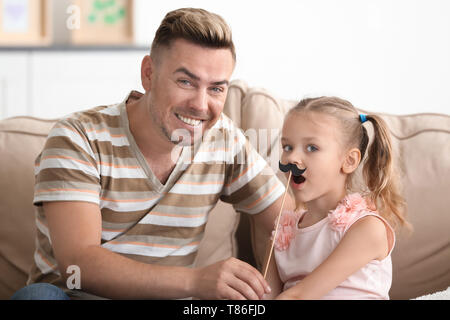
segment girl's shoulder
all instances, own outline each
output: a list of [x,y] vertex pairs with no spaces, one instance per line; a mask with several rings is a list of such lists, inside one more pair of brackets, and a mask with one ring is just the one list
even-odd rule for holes
[[330,227],[336,231],[341,232],[344,234],[351,228],[354,232],[356,228],[359,229],[366,239],[370,238],[374,241],[381,241],[387,239],[388,249],[388,253],[391,252],[395,244],[395,233],[393,229],[390,225],[377,211],[372,209],[368,204],[365,198],[358,193],[352,193],[354,194],[347,195],[339,204],[336,209],[329,214]]

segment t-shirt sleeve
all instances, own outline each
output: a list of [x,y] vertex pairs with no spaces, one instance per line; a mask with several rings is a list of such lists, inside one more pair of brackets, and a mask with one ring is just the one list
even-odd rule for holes
[[35,164],[35,186],[33,203],[38,206],[47,201],[81,201],[99,204],[100,184],[100,177],[95,154],[81,124],[73,120],[64,119],[55,124],[48,136],[43,150],[36,159]]
[[260,213],[268,207],[280,197],[284,192],[285,188],[266,161],[259,154],[240,130],[236,129],[234,133],[235,137],[233,148],[235,150],[232,164],[228,165],[226,174],[225,185],[220,199],[225,202],[233,204],[236,211],[252,214]]

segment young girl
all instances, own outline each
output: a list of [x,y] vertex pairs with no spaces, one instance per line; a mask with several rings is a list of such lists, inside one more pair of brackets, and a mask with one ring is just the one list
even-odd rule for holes
[[[268,280],[275,294],[280,293],[276,299],[387,299],[392,279],[391,253],[395,243],[394,228],[407,224],[404,217],[404,202],[398,191],[397,171],[394,165],[391,140],[387,126],[381,118],[375,115],[359,115],[356,109],[347,101],[332,96],[303,100],[286,115],[281,140],[283,149],[281,164],[293,164],[306,171],[299,177],[292,175],[290,184],[297,206],[296,212],[283,211],[275,242],[274,256],[269,267]],[[367,189],[360,193],[350,192],[352,176],[363,158],[369,143],[365,122],[370,122],[374,129],[374,137],[363,167],[363,174]]]

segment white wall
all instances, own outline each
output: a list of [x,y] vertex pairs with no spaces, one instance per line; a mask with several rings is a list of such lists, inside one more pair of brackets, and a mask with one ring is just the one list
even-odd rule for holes
[[136,39],[139,45],[149,45],[160,22],[168,11],[176,8],[191,6],[204,8],[222,15],[232,28],[236,47],[238,63],[233,78],[245,79],[251,86],[263,86],[282,98],[299,99],[305,96],[325,95],[337,95],[347,99],[360,108],[376,111],[400,114],[424,112],[450,113],[450,0],[313,0],[245,1],[241,0],[217,1],[204,0],[188,1],[177,0],[159,1],[136,0]]

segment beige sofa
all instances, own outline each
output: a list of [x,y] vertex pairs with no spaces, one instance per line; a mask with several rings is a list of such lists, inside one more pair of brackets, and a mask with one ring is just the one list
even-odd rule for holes
[[[408,204],[409,219],[416,231],[410,236],[400,235],[393,253],[393,284],[390,294],[392,299],[408,299],[443,290],[450,287],[450,116],[441,114],[425,114],[398,116],[383,114],[394,137],[396,155],[401,162],[405,196]],[[34,177],[34,160],[44,144],[46,136],[55,121],[24,117],[0,120],[0,299],[7,299],[18,289],[25,285],[33,257],[35,228],[34,221],[34,209],[32,205]],[[248,216],[238,214],[228,204],[220,203],[211,213],[204,240],[201,244],[196,265],[205,265],[232,256],[237,256],[260,267],[262,258],[262,244],[265,240]],[[232,82],[224,112],[232,118],[245,132],[250,129],[280,129],[285,112],[296,102],[276,98],[265,90],[256,88],[249,88],[245,82],[237,80]],[[269,148],[268,156],[277,155],[278,141],[276,136],[268,136],[267,141]]]

